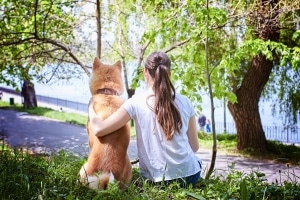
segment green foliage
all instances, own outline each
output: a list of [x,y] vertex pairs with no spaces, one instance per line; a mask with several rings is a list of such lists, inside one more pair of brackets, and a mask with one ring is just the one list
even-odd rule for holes
[[[8,85],[17,86],[21,79],[29,80],[33,77],[40,79],[49,74],[43,74],[45,68],[63,61],[70,62],[69,58],[66,58],[66,51],[70,51],[67,46],[74,43],[74,36],[73,32],[75,27],[75,20],[72,11],[76,2],[69,0],[54,0],[50,1],[46,0],[33,1],[23,0],[18,1],[14,0],[3,0],[0,4],[2,11],[0,23],[1,34],[0,39],[0,67],[1,71],[0,78],[0,82],[4,82]],[[50,71],[50,76],[54,73],[75,71],[68,69],[58,68]]]
[[226,134],[218,134],[217,136],[217,140],[220,141],[236,141],[237,139],[237,135],[235,134],[228,134],[224,133]]
[[40,155],[31,155],[27,152],[15,150],[0,151],[0,157],[1,163],[5,163],[4,165],[0,165],[1,175],[0,173],[1,179],[0,183],[1,197],[3,199],[70,199],[80,199],[83,192],[86,197],[92,197],[92,193],[86,190],[86,188],[79,184],[77,175],[83,161],[73,156],[68,155],[61,151],[59,155],[46,156]]
[[292,40],[297,41],[299,41],[300,35],[300,30],[298,30],[295,32],[294,33],[292,37]]
[[[268,184],[261,180],[263,175],[261,173],[253,171],[249,174],[244,173],[236,170],[233,168],[226,170],[222,173],[213,176],[208,180],[203,180],[199,183],[200,189],[195,191],[198,196],[205,197],[205,199],[244,199],[248,200],[261,199],[270,199],[274,200],[285,199],[293,199],[299,195],[299,185],[293,182],[291,183],[284,183],[281,186],[273,184]],[[293,198],[292,191],[296,194]]]
[[[292,49],[285,46],[275,46],[275,50],[280,54],[283,55],[281,62],[285,64],[285,67],[279,66],[275,66],[275,69],[270,81],[266,88],[266,92],[264,94],[265,98],[272,100],[273,104],[273,113],[280,113],[285,117],[285,121],[289,124],[286,124],[290,126],[297,123],[297,119],[298,112],[300,108],[299,100],[300,96],[299,95],[300,91],[298,85],[299,80],[300,82],[300,74],[299,76],[300,68],[298,63],[299,57],[299,53],[296,46]],[[274,95],[278,96],[278,98],[274,98]],[[291,54],[287,52],[294,52]]]
[[[237,136],[236,134],[232,134],[225,133],[221,134],[217,134],[216,137],[219,142],[223,141],[227,142],[225,141],[235,141],[237,140]],[[199,131],[198,134],[198,138],[200,138],[202,140],[211,140],[212,138],[212,134],[210,134],[203,132]]]
[[[172,79],[181,87],[178,87],[182,93],[188,96],[195,104],[200,111],[201,109],[202,95],[198,93],[205,91],[208,91],[208,86],[206,74],[205,61],[204,40],[207,36],[209,39],[209,72],[213,85],[213,95],[220,99],[227,95],[232,101],[235,101],[235,97],[231,91],[227,89],[229,85],[224,81],[225,70],[217,69],[220,59],[228,47],[219,42],[224,40],[224,38],[220,39],[220,36],[224,35],[222,31],[215,28],[216,27],[224,25],[228,19],[225,10],[219,6],[206,8],[205,1],[190,1],[180,4],[167,4],[163,1],[155,2],[154,4],[156,15],[159,19],[158,24],[146,35],[155,35],[155,38],[160,38],[157,40],[152,40],[162,49],[168,49],[168,47],[175,47],[170,54],[173,62]],[[180,42],[184,41],[189,40],[183,47],[179,46]],[[220,45],[214,45],[214,43],[222,44]],[[161,3],[164,9],[161,9]]]
[[[235,134],[230,134],[224,133],[226,134],[216,134],[216,136],[217,146],[218,150],[225,151],[229,153],[231,153],[236,152],[237,140],[237,135]],[[199,143],[201,147],[206,148],[212,148],[213,142],[213,135],[202,132],[198,132]]]
[[[297,31],[297,19],[300,13],[293,10],[300,5],[292,1],[279,1],[277,7],[284,8],[285,12],[280,12],[280,40],[272,41],[260,39],[259,37],[263,28],[269,24],[257,21],[257,16],[261,14],[259,2],[233,1],[222,3],[214,1],[210,2],[207,10],[206,8],[205,1],[190,1],[179,3],[166,2],[161,0],[142,4],[142,8],[152,8],[158,18],[157,25],[147,32],[144,37],[155,42],[158,48],[163,49],[168,49],[168,47],[178,47],[169,52],[172,58],[173,64],[172,78],[177,84],[182,93],[191,98],[195,103],[199,110],[201,110],[202,95],[208,94],[208,84],[206,76],[204,40],[208,37],[208,71],[212,85],[213,91],[213,97],[219,99],[223,98],[232,103],[237,103],[237,98],[235,93],[241,85],[244,78],[247,74],[252,59],[258,55],[263,55],[268,59],[273,61],[274,65],[280,65],[281,69],[291,65],[295,71],[299,66],[300,56],[299,47],[299,30]],[[284,93],[291,93],[287,99],[293,99],[292,103],[288,105],[291,109],[286,113],[296,113],[298,109],[299,96],[298,92],[292,91],[294,87],[290,84],[289,87],[285,87]],[[188,39],[188,42],[183,46],[175,46],[179,43]],[[265,12],[265,16],[271,16],[272,12]],[[273,89],[266,92],[274,96]],[[294,83],[298,83],[298,80],[290,77]],[[285,100],[281,104],[287,105]]]
[[140,177],[138,169],[134,168],[133,173],[133,179],[126,191],[119,190],[116,183],[111,183],[108,190],[96,191],[83,186],[78,180],[78,172],[85,160],[81,158],[75,157],[62,151],[57,154],[53,154],[49,156],[41,155],[32,155],[27,152],[9,149],[0,151],[0,161],[5,164],[0,165],[0,185],[1,199],[85,199],[108,199],[118,199],[120,200],[131,199],[135,200],[140,199],[171,199],[178,200],[191,198],[200,200],[207,199],[262,199],[279,200],[283,199],[287,200],[300,198],[300,186],[295,182],[285,182],[280,185],[273,184],[269,184],[261,180],[263,174],[253,171],[248,174],[235,170],[234,166],[224,170],[223,173],[215,174],[208,180],[201,180],[197,183],[196,188],[180,188],[175,182],[168,187],[151,184]]

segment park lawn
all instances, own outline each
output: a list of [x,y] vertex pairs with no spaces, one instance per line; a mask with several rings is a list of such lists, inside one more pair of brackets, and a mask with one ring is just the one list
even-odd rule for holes
[[0,148],[0,161],[5,164],[0,165],[0,191],[2,199],[78,199],[108,200],[112,199],[129,200],[127,199],[139,200],[158,199],[156,200],[167,199],[177,200],[188,199],[190,200],[195,199],[201,200],[208,199],[246,199],[262,199],[277,200],[286,199],[300,199],[300,184],[294,181],[284,182],[277,184],[270,184],[262,180],[262,173],[255,171],[248,174],[238,171],[233,168],[228,170],[226,174],[212,175],[208,180],[202,179],[197,183],[196,188],[180,188],[175,182],[166,188],[164,185],[153,185],[146,181],[143,181],[139,175],[138,167],[133,169],[133,177],[132,181],[128,186],[127,190],[123,191],[118,189],[117,183],[112,183],[107,190],[97,191],[90,189],[83,185],[78,181],[78,171],[87,159],[85,158],[80,158],[62,151],[57,154],[47,155],[33,155],[28,152],[9,148],[8,146]]
[[[87,158],[80,158],[66,153],[62,150],[59,154],[47,155],[33,155],[29,152],[22,150],[12,149],[2,141],[0,145],[0,162],[5,164],[0,165],[0,191],[2,199],[160,199],[247,199],[300,199],[300,187],[299,183],[293,182],[286,182],[278,184],[269,184],[260,179],[260,172],[254,172],[247,174],[231,169],[227,176],[221,175],[213,175],[207,180],[202,179],[194,188],[181,188],[175,183],[167,187],[160,185],[152,185],[142,180],[139,175],[138,169],[134,167],[133,174],[133,180],[126,191],[119,190],[116,183],[112,183],[109,189],[104,191],[97,191],[89,189],[78,182],[78,171]],[[61,112],[46,108],[37,108],[24,110],[21,105],[9,106],[8,103],[0,102],[0,109],[14,109],[20,112],[27,112],[31,114],[38,115],[66,122],[85,126],[87,117],[75,113]],[[236,141],[236,136],[227,134],[218,135],[218,147],[220,150],[247,156],[247,154],[235,151]],[[296,149],[289,149],[283,145],[272,142],[274,152],[276,148],[277,156],[287,154]],[[212,143],[212,139],[211,135],[199,134],[199,141],[202,147],[210,148]],[[295,151],[299,152],[299,148]]]
[[200,200],[209,199],[222,199],[226,200],[233,199],[243,199],[241,200],[256,199],[281,200],[282,199],[291,200],[300,198],[300,184],[294,181],[284,182],[277,184],[270,184],[262,180],[262,173],[255,171],[248,174],[238,171],[233,168],[228,170],[226,174],[212,175],[208,180],[202,179],[197,183],[196,187],[180,188],[178,184],[174,183],[167,187],[163,185],[153,185],[146,181],[143,181],[139,175],[138,168],[133,168],[133,177],[132,181],[128,186],[127,191],[119,190],[116,183],[111,183],[107,190],[98,191],[90,189],[80,183],[78,173],[79,170],[86,160],[86,158],[80,158],[62,151],[57,154],[47,155],[33,155],[28,152],[5,147],[0,150],[0,161],[5,164],[0,165],[0,187],[1,199],[76,199],[111,200],[109,199],[123,200],[134,199],[132,200],[165,199],[179,200],[186,199],[196,199]]

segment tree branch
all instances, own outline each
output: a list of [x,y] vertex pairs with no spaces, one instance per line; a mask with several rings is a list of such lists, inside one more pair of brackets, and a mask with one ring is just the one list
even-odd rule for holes
[[190,41],[190,39],[186,39],[186,40],[180,42],[172,45],[172,46],[165,50],[163,51],[166,53],[167,53],[173,50],[174,49],[179,47],[182,46]]
[[53,2],[51,2],[48,10],[44,18],[43,23],[43,27],[42,28],[43,32],[41,33],[45,33],[46,22],[50,12],[53,5]]
[[34,17],[34,34],[36,38],[38,37],[37,24],[37,19],[36,18],[38,6],[38,0],[35,1]]
[[21,39],[13,41],[4,42],[0,43],[0,46],[10,46],[23,44],[29,41],[35,40],[36,38],[34,35],[33,37],[25,38],[26,39]]
[[54,40],[46,38],[42,39],[39,39],[48,43],[53,44],[55,46],[59,47],[63,50],[68,53],[68,54],[77,64],[81,66],[84,71],[85,71],[88,76],[90,76],[90,73],[88,69],[87,70],[87,66],[80,61],[79,58],[76,57],[75,54],[72,53],[70,48],[62,44],[61,44]]

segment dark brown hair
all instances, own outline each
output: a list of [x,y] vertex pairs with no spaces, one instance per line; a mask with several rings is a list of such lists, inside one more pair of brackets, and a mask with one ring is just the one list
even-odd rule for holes
[[170,73],[171,61],[167,54],[163,52],[154,52],[147,57],[145,65],[150,75],[154,79],[153,89],[155,97],[154,108],[149,108],[153,110],[156,115],[157,119],[163,130],[168,141],[174,136],[175,131],[179,132],[182,126],[182,122],[180,113],[174,101],[175,99],[175,89],[170,79],[169,75]]

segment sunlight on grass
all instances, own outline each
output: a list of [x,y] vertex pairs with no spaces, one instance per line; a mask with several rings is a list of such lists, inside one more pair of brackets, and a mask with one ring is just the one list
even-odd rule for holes
[[0,108],[5,109],[11,109],[15,110],[19,112],[26,112],[33,115],[41,116],[46,117],[52,119],[58,120],[64,122],[78,125],[82,126],[86,126],[87,118],[88,117],[74,112],[60,112],[56,110],[49,108],[39,107],[27,109],[23,108],[23,105],[21,104],[16,104],[12,106],[7,102],[3,101],[0,101]]
[[0,101],[0,108],[3,107],[8,107],[9,106],[9,102],[5,101]]
[[[230,134],[217,134],[217,145],[218,149],[222,149],[222,150],[230,152],[235,150],[237,145],[236,135]],[[212,148],[213,144],[213,135],[202,132],[199,131],[198,133],[199,143],[202,148]]]

